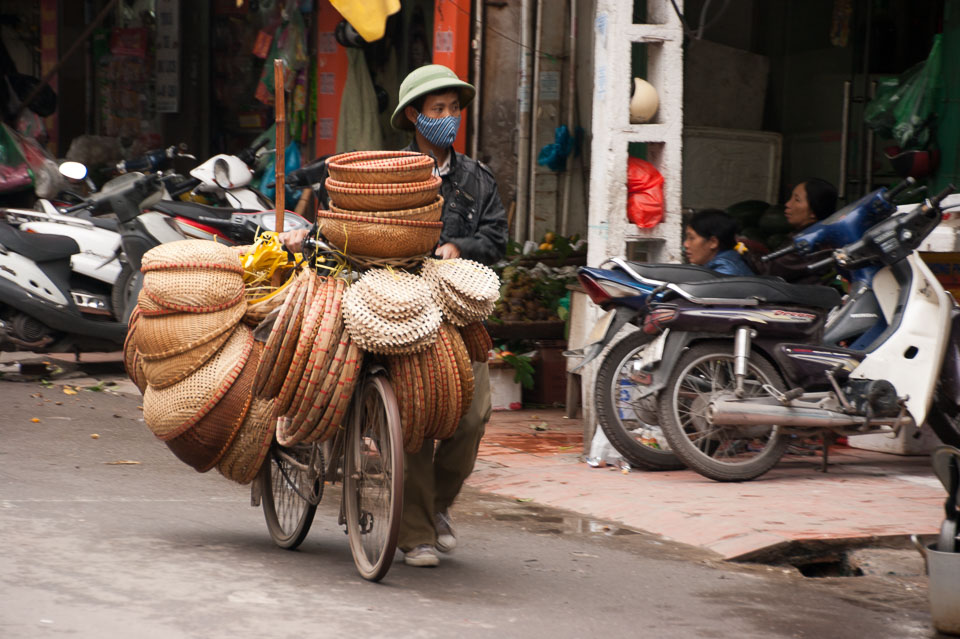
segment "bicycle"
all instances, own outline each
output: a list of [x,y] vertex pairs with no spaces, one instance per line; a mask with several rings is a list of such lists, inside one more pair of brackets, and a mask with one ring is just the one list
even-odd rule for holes
[[[355,564],[362,578],[377,582],[389,572],[397,545],[402,507],[403,463],[403,438],[397,401],[385,369],[375,362],[365,362],[343,423],[332,438],[322,444],[314,443],[285,447],[274,441],[251,490],[251,506],[262,505],[270,536],[279,547],[291,550],[297,548],[306,538],[323,495],[326,480],[343,485],[338,525],[345,526]],[[326,247],[322,242],[314,242],[321,251]]]

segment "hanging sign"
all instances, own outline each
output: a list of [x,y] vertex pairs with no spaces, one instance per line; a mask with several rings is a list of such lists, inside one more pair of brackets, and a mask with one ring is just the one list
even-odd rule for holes
[[161,113],[175,113],[179,111],[180,82],[179,7],[179,0],[156,0],[156,45],[155,76],[156,112]]

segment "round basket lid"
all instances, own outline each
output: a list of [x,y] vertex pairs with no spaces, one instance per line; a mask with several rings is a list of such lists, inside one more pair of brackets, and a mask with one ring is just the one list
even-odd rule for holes
[[144,419],[150,429],[160,440],[169,440],[183,433],[211,410],[231,386],[242,369],[253,347],[252,330],[240,324],[225,344],[208,362],[182,381],[162,389],[154,389],[148,386],[144,394]]
[[143,315],[137,322],[137,348],[144,360],[153,361],[185,353],[232,329],[238,323],[244,312],[245,305],[241,303],[223,310],[210,313],[181,313],[155,316]]
[[242,275],[243,271],[238,252],[230,247],[213,241],[196,239],[185,240],[165,243],[151,249],[144,254],[141,261],[141,269],[144,273],[155,270],[162,269],[197,268],[234,271]]
[[211,312],[224,309],[246,301],[242,275],[238,272],[191,267],[174,269],[155,270],[144,273],[142,293],[160,307],[177,311],[198,313]]
[[236,436],[217,466],[218,471],[225,477],[241,484],[247,484],[255,478],[261,467],[274,437],[276,417],[273,399],[253,398],[245,418]]

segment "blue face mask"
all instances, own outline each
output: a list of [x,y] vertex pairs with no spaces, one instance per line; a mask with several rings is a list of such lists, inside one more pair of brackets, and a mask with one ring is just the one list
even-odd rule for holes
[[450,147],[456,137],[460,124],[460,116],[450,116],[439,118],[430,118],[420,113],[417,118],[416,129],[430,142],[437,147],[445,149]]

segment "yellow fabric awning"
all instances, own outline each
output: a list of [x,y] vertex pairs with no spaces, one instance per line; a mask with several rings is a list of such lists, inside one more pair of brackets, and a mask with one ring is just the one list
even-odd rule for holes
[[366,41],[371,42],[378,40],[384,36],[386,18],[400,10],[400,0],[329,0],[333,6],[356,30]]

